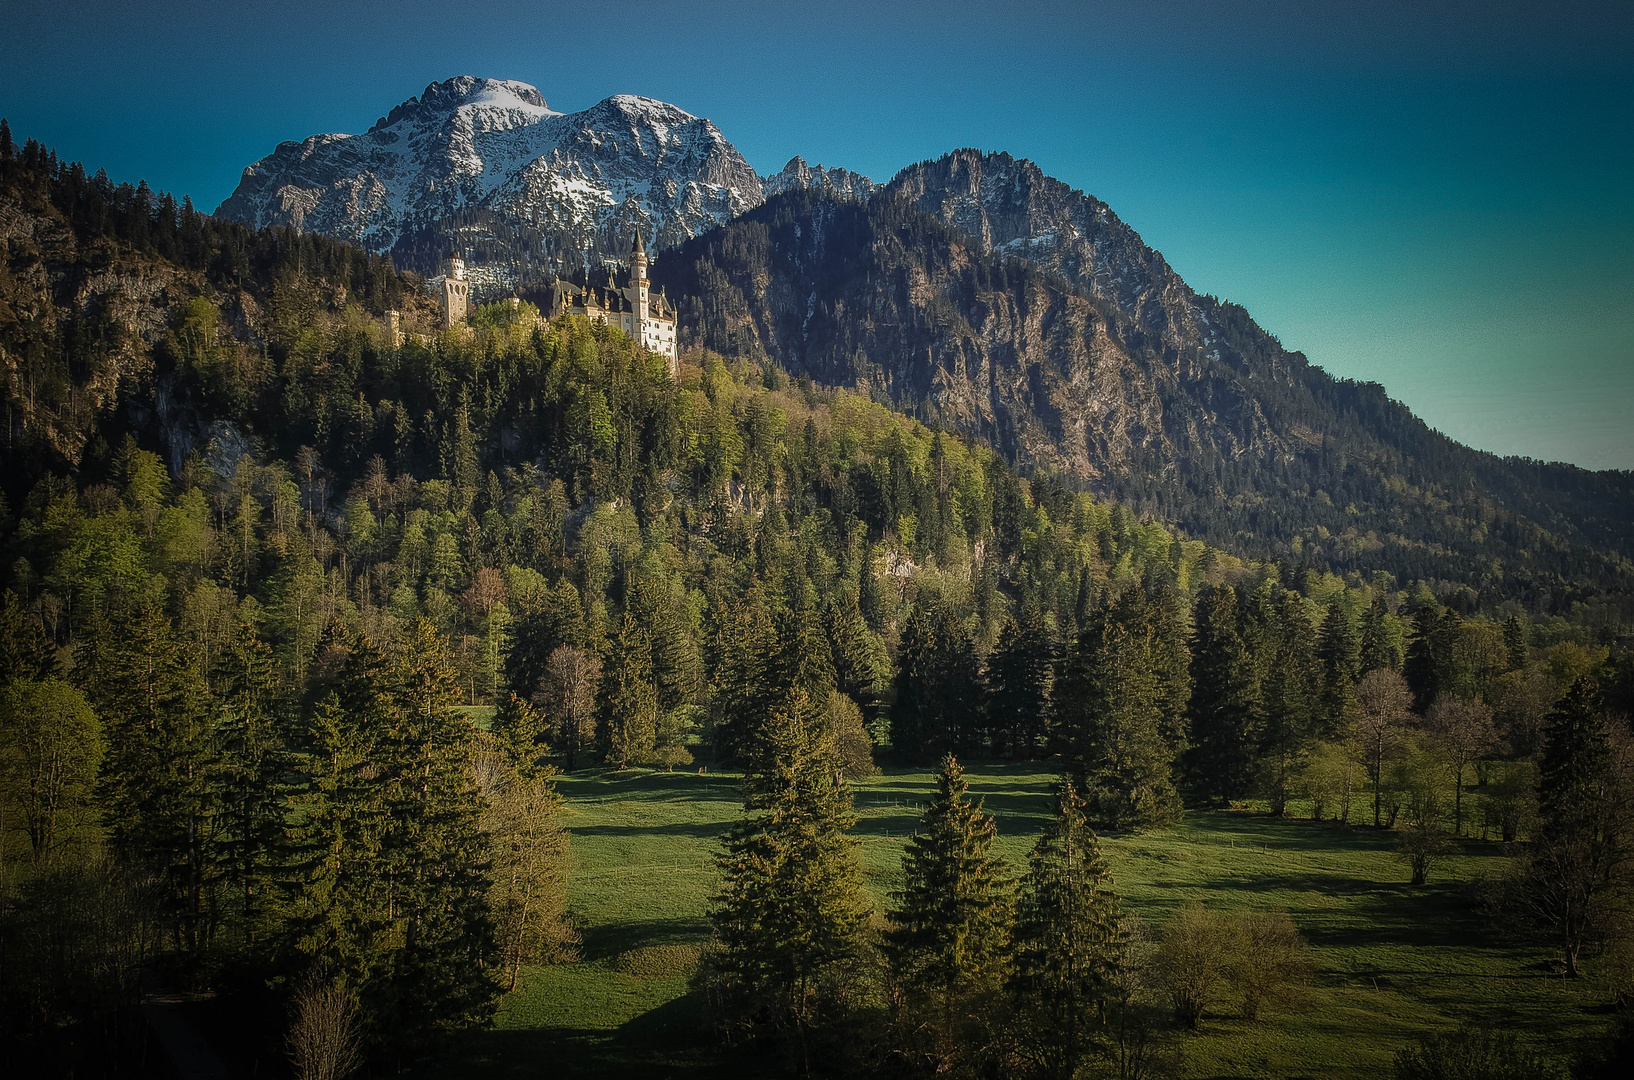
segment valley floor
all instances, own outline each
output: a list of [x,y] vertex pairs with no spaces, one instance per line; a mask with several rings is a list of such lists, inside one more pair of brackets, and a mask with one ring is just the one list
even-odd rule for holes
[[[1177,905],[1196,898],[1215,910],[1285,907],[1312,946],[1318,977],[1302,1009],[1269,1013],[1254,1025],[1238,1020],[1224,1001],[1200,1032],[1179,1038],[1186,1077],[1372,1077],[1387,1075],[1395,1052],[1424,1033],[1468,1020],[1525,1033],[1562,1055],[1609,1030],[1609,997],[1595,978],[1566,982],[1546,952],[1504,941],[1473,906],[1466,884],[1502,874],[1508,859],[1501,844],[1471,840],[1433,871],[1429,887],[1411,888],[1385,833],[1246,812],[1192,812],[1179,828],[1161,834],[1102,838],[1117,888],[1127,907],[1158,928]],[[708,936],[707,900],[715,885],[715,840],[740,811],[737,776],[632,771],[568,776],[562,783],[574,856],[570,908],[583,934],[580,962],[531,970],[503,1007],[494,1030],[483,1033],[446,1075],[580,1077],[717,1075],[728,1064],[702,1031],[702,1008],[688,981]],[[865,883],[881,909],[901,882],[901,846],[934,786],[931,772],[891,769],[857,786]],[[972,788],[999,819],[999,848],[1017,874],[1048,813],[1052,775],[1035,765],[970,764]],[[775,1063],[733,1057],[732,1075],[776,1074]]]

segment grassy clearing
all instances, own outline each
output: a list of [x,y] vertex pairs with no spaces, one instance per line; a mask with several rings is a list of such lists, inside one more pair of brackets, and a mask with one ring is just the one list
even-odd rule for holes
[[[1386,1076],[1395,1050],[1428,1031],[1470,1019],[1521,1031],[1564,1053],[1609,1029],[1608,997],[1595,979],[1563,982],[1548,954],[1496,938],[1469,902],[1466,882],[1501,873],[1507,859],[1499,844],[1471,841],[1432,873],[1430,886],[1412,890],[1385,834],[1240,812],[1198,812],[1170,833],[1103,839],[1119,893],[1129,908],[1157,927],[1177,905],[1195,898],[1216,909],[1285,907],[1312,945],[1320,975],[1304,1009],[1266,1014],[1257,1025],[1237,1021],[1224,1001],[1200,1034],[1182,1038],[1188,1075],[1200,1078]],[[686,991],[700,948],[708,941],[707,898],[715,886],[714,841],[740,810],[736,776],[631,772],[569,777],[562,784],[575,859],[570,907],[584,937],[580,963],[533,970],[454,1071],[463,1076],[619,1076],[638,1071],[656,1076],[753,1075],[775,1071],[765,1062],[726,1059],[699,1034],[701,1005]],[[864,881],[880,907],[901,881],[900,852],[934,783],[929,771],[888,770],[856,791]],[[1052,774],[1027,766],[974,764],[971,785],[999,820],[1000,850],[1017,874],[1048,812]]]

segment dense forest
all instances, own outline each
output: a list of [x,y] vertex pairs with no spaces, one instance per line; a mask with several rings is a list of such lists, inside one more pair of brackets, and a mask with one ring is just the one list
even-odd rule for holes
[[[477,309],[467,327],[394,339],[385,311],[422,330],[433,323],[422,282],[344,244],[281,230],[254,233],[68,163],[0,128],[0,359],[7,375],[0,721],[0,991],[9,1060],[34,1075],[132,1072],[153,987],[212,987],[297,1043],[338,1016],[348,1063],[404,1069],[449,1036],[486,1023],[527,966],[572,958],[557,770],[705,765],[743,771],[745,815],[723,842],[716,949],[701,979],[725,1037],[765,1036],[794,1070],[1071,1076],[1110,1045],[1142,1069],[1145,1026],[1117,991],[1130,940],[1092,831],[1162,829],[1194,807],[1246,800],[1392,829],[1415,880],[1424,881],[1447,837],[1474,833],[1530,842],[1540,855],[1513,888],[1570,969],[1621,932],[1609,891],[1625,885],[1627,730],[1634,674],[1622,624],[1502,602],[1448,606],[1422,581],[1241,557],[1042,472],[1023,478],[995,450],[764,363],[694,350],[678,371],[609,328],[502,303]],[[860,899],[848,841],[851,778],[885,760],[942,762],[942,788],[907,856],[909,886],[880,929]],[[984,853],[992,826],[961,781],[959,758],[1048,759],[1060,767],[1058,814],[1018,881],[1004,879]],[[1298,946],[1276,920],[1241,931],[1292,957]],[[1549,892],[1573,873],[1590,910]]]

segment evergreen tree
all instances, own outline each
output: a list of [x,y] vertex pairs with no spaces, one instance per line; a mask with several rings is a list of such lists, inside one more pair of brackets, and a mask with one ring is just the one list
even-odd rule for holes
[[1349,616],[1340,602],[1334,601],[1329,604],[1320,629],[1315,656],[1321,666],[1320,685],[1316,731],[1319,737],[1332,738],[1342,733],[1350,719],[1354,703],[1354,689],[1359,676],[1357,643],[1351,629]]
[[890,677],[890,660],[878,638],[869,627],[856,596],[847,591],[828,611],[827,629],[838,688],[861,705],[868,706],[877,700],[888,686]]
[[938,598],[916,610],[903,635],[891,720],[893,746],[906,760],[922,760],[950,749],[961,752],[980,749],[985,741],[981,726],[984,718],[983,687],[974,647],[955,611]]
[[1527,630],[1517,615],[1511,614],[1504,620],[1503,629],[1506,657],[1506,671],[1523,671],[1528,666],[1530,655]]
[[761,590],[756,588],[722,614],[717,635],[719,663],[715,679],[715,738],[717,757],[726,761],[741,761],[759,738],[761,725],[776,701],[781,652],[776,628]]
[[219,787],[223,819],[220,848],[224,876],[247,942],[254,945],[265,931],[268,895],[278,878],[284,856],[289,736],[283,702],[278,691],[276,665],[270,649],[252,622],[241,622],[219,665],[216,728],[220,742]]
[[532,778],[541,773],[540,756],[548,752],[546,741],[547,724],[544,718],[532,704],[511,693],[497,708],[490,728],[492,736],[513,768],[522,776]]
[[106,622],[96,625],[91,636],[99,643],[92,683],[96,706],[106,725],[109,746],[103,769],[106,822],[115,852],[126,864],[155,875],[162,882],[168,906],[179,917],[178,937],[185,948],[196,949],[206,945],[215,927],[210,893],[218,878],[219,854],[216,848],[221,808],[217,748],[202,682],[162,610],[143,604],[116,633]]
[[1062,702],[1061,721],[1067,754],[1095,817],[1111,828],[1152,828],[1174,824],[1183,811],[1174,780],[1174,767],[1184,747],[1177,732],[1181,722],[1171,713],[1175,696],[1163,676],[1173,657],[1161,608],[1148,602],[1143,589],[1129,589],[1113,603],[1089,616],[1058,699]]
[[455,709],[461,699],[453,669],[448,665],[440,637],[429,622],[421,619],[406,634],[394,666],[392,704],[395,727],[382,756],[389,827],[382,848],[382,872],[391,887],[390,910],[397,916],[401,947],[392,953],[389,984],[377,999],[384,1031],[410,1035],[479,1026],[490,1018],[499,996],[492,965],[496,955],[495,927],[488,901],[489,839],[480,829],[484,805],[472,769],[473,736],[470,721]]
[[1263,787],[1274,815],[1282,815],[1293,792],[1294,779],[1315,737],[1315,721],[1320,692],[1320,672],[1312,646],[1315,634],[1305,611],[1303,598],[1291,590],[1284,590],[1276,603],[1268,641],[1268,665],[1263,680],[1263,722],[1260,752]]
[[1043,748],[1045,718],[1051,708],[1056,664],[1055,644],[1042,614],[1035,612],[1019,622],[1008,620],[1000,633],[998,644],[988,662],[986,692],[989,731],[994,755],[1027,759],[1036,756]]
[[405,635],[396,660],[389,660],[365,638],[353,639],[336,689],[313,714],[307,790],[302,797],[295,942],[298,952],[357,992],[368,1028],[394,1048],[412,1048],[445,1031],[485,1024],[497,1002],[495,929],[489,899],[490,845],[480,826],[485,804],[474,782],[471,725],[455,709],[460,694],[434,626],[421,619]]
[[843,780],[839,758],[804,693],[795,691],[773,708],[746,758],[744,815],[726,836],[718,864],[724,878],[709,913],[721,946],[712,964],[721,998],[731,1014],[746,1022],[765,1022],[784,1035],[801,1072],[811,1068],[813,1036],[828,1010],[842,1001],[867,909],[860,889],[854,841],[847,834],[854,823],[849,786]]
[[1546,929],[1560,951],[1566,976],[1577,977],[1582,948],[1607,930],[1620,913],[1620,898],[1633,881],[1630,842],[1634,819],[1625,777],[1618,777],[1597,687],[1592,677],[1580,676],[1547,719],[1538,777],[1539,821],[1530,853],[1524,898],[1530,918]]
[[1259,709],[1257,673],[1238,630],[1238,611],[1235,591],[1228,585],[1206,589],[1197,601],[1192,652],[1193,691],[1189,705],[1192,744],[1187,757],[1189,773],[1198,793],[1216,800],[1241,798],[1251,790],[1259,735],[1257,728]]
[[626,613],[602,676],[602,738],[605,762],[622,769],[632,764],[642,764],[651,760],[657,732],[658,698],[653,684],[650,639],[631,613]]
[[1390,638],[1387,621],[1389,611],[1384,595],[1376,595],[1362,613],[1357,661],[1358,678],[1373,670],[1399,670],[1400,658]]
[[1011,985],[1019,1049],[1037,1074],[1052,1080],[1074,1080],[1093,1051],[1103,1004],[1109,995],[1112,954],[1118,934],[1119,908],[1095,838],[1071,785],[1064,784],[1057,797],[1056,813],[1032,851],[1018,894],[1014,931],[1015,972]]
[[977,1071],[988,1044],[995,994],[1005,981],[1011,912],[1010,887],[1001,861],[991,851],[997,827],[978,799],[972,801],[962,767],[950,753],[942,762],[935,797],[921,816],[919,829],[908,842],[903,858],[904,888],[891,895],[897,906],[888,914],[893,925],[886,935],[886,953],[901,996],[897,1005],[910,1053],[938,1076],[953,1068]]

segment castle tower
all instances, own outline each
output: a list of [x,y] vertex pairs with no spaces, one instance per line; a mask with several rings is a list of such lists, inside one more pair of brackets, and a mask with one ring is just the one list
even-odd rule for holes
[[635,241],[631,259],[632,271],[632,286],[634,291],[636,338],[642,341],[644,326],[649,316],[649,284],[647,273],[649,263],[642,233],[638,228],[635,235]]
[[454,254],[446,261],[443,285],[443,305],[445,320],[445,328],[450,328],[464,321],[468,313],[469,293],[469,283],[465,277],[465,264],[459,254]]

